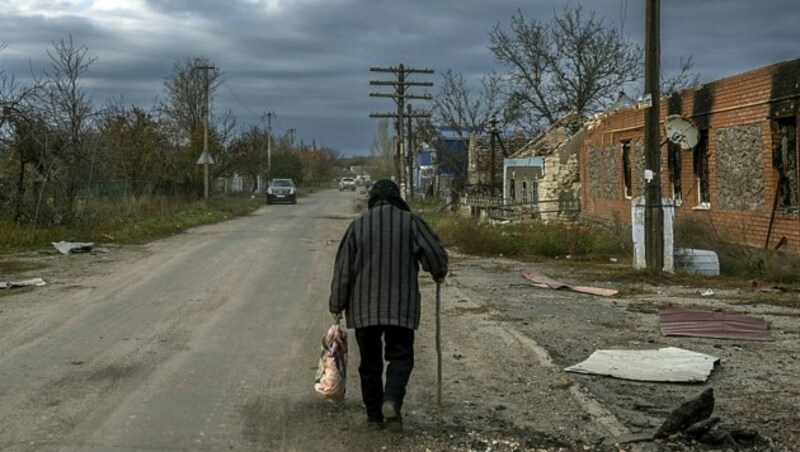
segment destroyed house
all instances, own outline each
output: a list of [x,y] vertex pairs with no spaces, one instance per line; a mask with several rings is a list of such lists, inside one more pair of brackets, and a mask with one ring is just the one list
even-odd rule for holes
[[571,218],[577,215],[580,207],[580,176],[578,160],[582,142],[586,132],[584,116],[574,113],[569,113],[546,129],[542,134],[528,143],[504,161],[504,196],[507,202],[513,204],[526,203],[537,204],[538,218],[545,219]]
[[[661,176],[662,195],[674,204],[675,223],[690,219],[710,225],[722,240],[757,247],[779,248],[800,253],[799,180],[797,127],[800,99],[800,59],[778,63],[708,83],[661,100],[660,110]],[[629,107],[599,117],[599,123],[588,131],[581,150],[582,214],[586,219],[631,222],[631,200],[643,195],[645,186],[644,107]],[[693,125],[697,132],[695,146],[686,149],[665,140],[664,119],[673,114]]]

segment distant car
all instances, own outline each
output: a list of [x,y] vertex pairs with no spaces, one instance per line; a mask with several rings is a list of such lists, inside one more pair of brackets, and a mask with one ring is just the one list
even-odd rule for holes
[[295,204],[297,204],[296,187],[292,179],[273,179],[269,184],[266,193],[266,203],[271,204],[275,202],[281,202]]
[[346,190],[351,191],[355,191],[356,189],[356,182],[354,178],[352,177],[344,177],[340,180],[339,185],[339,191],[344,191]]

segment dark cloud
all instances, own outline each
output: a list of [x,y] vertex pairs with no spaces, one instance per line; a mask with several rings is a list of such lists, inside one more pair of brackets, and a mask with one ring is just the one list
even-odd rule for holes
[[[561,0],[504,0],[482,1],[448,0],[138,0],[139,7],[127,12],[113,11],[101,13],[81,9],[92,1],[29,2],[24,0],[1,0],[0,27],[9,46],[0,55],[0,69],[13,73],[19,80],[46,67],[51,42],[71,34],[97,57],[85,84],[98,103],[121,98],[148,108],[155,97],[163,94],[163,82],[177,63],[193,56],[207,56],[224,74],[225,83],[217,92],[213,103],[217,110],[234,110],[242,127],[261,123],[263,111],[276,111],[275,128],[283,131],[293,128],[305,141],[335,147],[346,153],[368,153],[377,122],[368,113],[394,109],[391,100],[370,97],[369,79],[378,78],[368,67],[403,64],[434,69],[437,73],[424,79],[439,83],[441,73],[450,68],[473,79],[499,69],[489,49],[489,31],[496,26],[507,27],[513,14],[520,10],[526,18],[547,22],[567,3]],[[662,65],[667,73],[676,69],[681,57],[692,55],[702,81],[708,81],[798,56],[794,36],[800,14],[793,0],[705,0],[701,2],[662,2]],[[642,0],[595,0],[582,3],[633,42],[643,43],[644,4]],[[34,3],[40,11],[29,11]]]

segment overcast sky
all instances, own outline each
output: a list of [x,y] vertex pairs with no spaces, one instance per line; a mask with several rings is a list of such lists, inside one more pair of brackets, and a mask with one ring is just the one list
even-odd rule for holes
[[[163,83],[176,62],[195,56],[206,56],[224,72],[224,83],[213,98],[215,112],[233,110],[241,127],[264,123],[262,116],[267,111],[276,112],[272,130],[279,134],[295,128],[298,141],[336,148],[347,155],[367,154],[378,123],[368,113],[393,111],[392,99],[369,97],[369,92],[390,92],[384,87],[369,87],[369,79],[388,78],[390,74],[369,73],[370,66],[408,66],[433,69],[435,74],[414,79],[438,84],[446,68],[472,79],[499,68],[489,50],[489,32],[497,23],[506,28],[517,9],[527,18],[547,22],[568,2],[549,0],[0,0],[0,41],[9,44],[0,54],[0,68],[23,83],[32,70],[39,72],[48,66],[47,52],[53,42],[72,35],[76,43],[85,45],[96,59],[84,84],[98,106],[113,98],[122,98],[128,103],[150,108],[157,96],[163,96]],[[796,0],[666,0],[662,2],[662,65],[667,73],[678,65],[680,57],[692,55],[702,83],[800,56],[800,8]],[[583,0],[584,7],[620,29],[626,38],[643,45],[644,0]]]

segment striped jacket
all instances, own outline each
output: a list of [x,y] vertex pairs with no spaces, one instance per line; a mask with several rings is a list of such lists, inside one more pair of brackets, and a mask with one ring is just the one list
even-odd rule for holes
[[446,251],[433,230],[419,216],[381,200],[365,213],[350,224],[340,244],[337,252],[329,302],[330,312],[336,313],[344,311],[348,327],[355,328],[379,325],[391,325],[417,329],[420,323],[420,296],[418,282],[419,264],[436,279],[443,278],[447,273],[448,256]]

